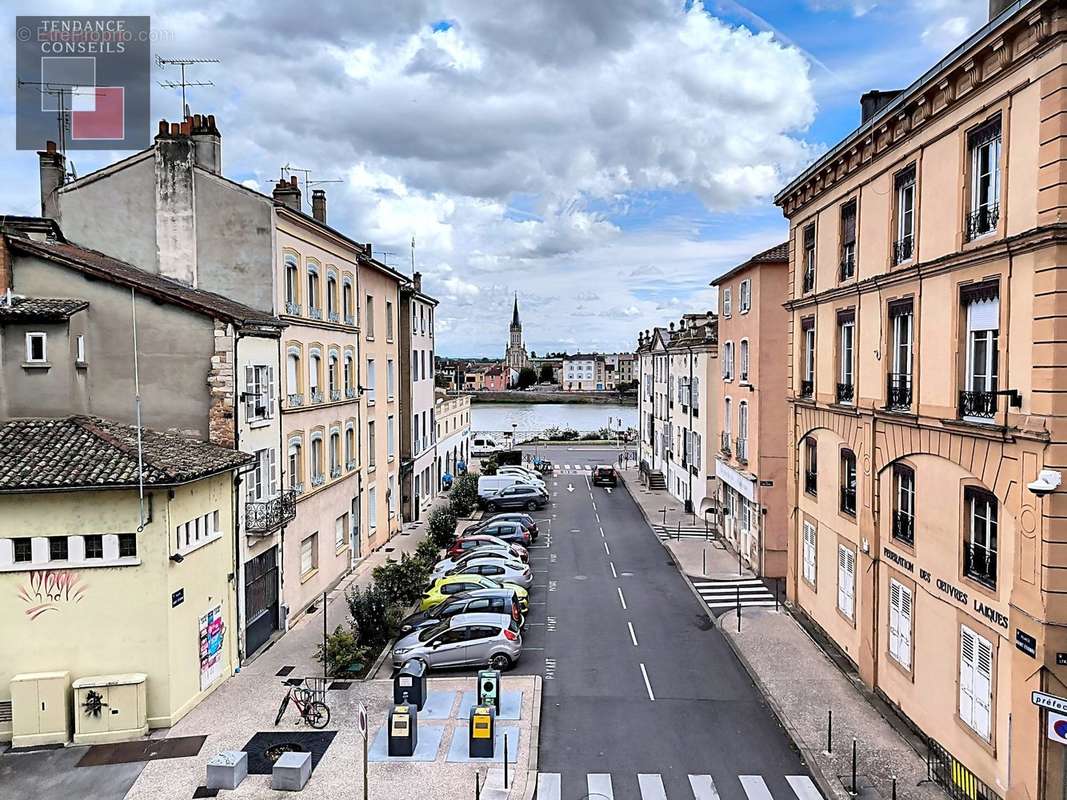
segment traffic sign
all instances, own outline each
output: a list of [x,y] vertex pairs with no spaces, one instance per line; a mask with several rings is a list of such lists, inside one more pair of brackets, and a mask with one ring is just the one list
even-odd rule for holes
[[1047,734],[1049,739],[1059,742],[1062,744],[1067,744],[1067,716],[1053,712],[1049,712],[1048,717],[1048,729]]
[[1067,714],[1067,699],[1042,692],[1037,691],[1033,691],[1031,697],[1033,704],[1061,714]]
[[361,702],[358,707],[358,729],[361,735],[365,738],[367,737],[368,729],[368,713],[365,705]]

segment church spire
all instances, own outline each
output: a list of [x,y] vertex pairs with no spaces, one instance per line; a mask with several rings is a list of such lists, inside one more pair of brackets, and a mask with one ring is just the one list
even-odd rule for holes
[[517,291],[515,295],[513,314],[512,326],[519,326],[520,324],[518,308],[517,303]]

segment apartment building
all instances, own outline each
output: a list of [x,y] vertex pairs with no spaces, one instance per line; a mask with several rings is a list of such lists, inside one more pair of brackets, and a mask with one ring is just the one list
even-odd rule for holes
[[438,426],[435,417],[435,380],[434,316],[438,301],[422,292],[421,273],[415,272],[411,283],[405,283],[400,290],[400,369],[407,378],[401,382],[400,392],[401,440],[401,511],[404,521],[419,521],[425,514],[437,493],[439,482],[436,448]]
[[470,412],[471,399],[469,395],[450,396],[439,389],[436,394],[435,416],[437,428],[437,474],[439,483],[443,475],[448,474],[454,477],[469,463],[470,454],[471,417]]
[[606,373],[604,357],[598,354],[579,354],[565,355],[562,359],[562,376],[561,389],[568,392],[589,391],[604,391],[606,387]]
[[1063,369],[1067,246],[1062,222],[1067,218],[1067,16],[1062,1],[992,3],[990,21],[903,92],[865,96],[862,124],[783,189],[776,199],[790,223],[789,315],[790,319],[790,597],[857,666],[863,680],[891,702],[927,737],[934,779],[970,797],[1064,797],[1065,749],[1047,739],[1046,728],[1062,718],[1031,703],[1032,690],[1067,696],[1067,598],[1062,569],[1067,499],[1060,477],[1067,464],[1067,371]]
[[788,242],[759,253],[711,283],[718,289],[719,310],[720,374],[716,378],[721,408],[714,474],[717,478],[724,535],[756,574],[782,578],[786,573],[789,510],[787,488],[787,447],[783,420],[787,419],[787,361],[781,355],[786,352],[789,315],[783,306],[788,290]]

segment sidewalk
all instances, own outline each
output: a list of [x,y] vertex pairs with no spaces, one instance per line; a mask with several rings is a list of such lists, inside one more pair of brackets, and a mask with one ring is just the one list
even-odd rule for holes
[[[804,758],[828,800],[844,800],[849,797],[853,737],[857,738],[857,783],[860,796],[891,798],[893,777],[897,778],[897,797],[906,800],[943,800],[946,796],[936,784],[928,783],[925,759],[897,729],[903,725],[899,719],[888,719],[869,699],[857,676],[841,671],[791,614],[756,608],[744,608],[740,633],[733,613],[721,615],[718,625]],[[739,576],[737,555],[721,543],[684,539],[664,543],[684,575],[713,579],[735,578]],[[692,526],[691,516],[667,491],[650,491],[640,485],[636,469],[622,471],[625,482],[651,526],[662,525],[665,506],[667,526]],[[833,710],[832,753],[827,752],[827,725],[829,709]],[[753,574],[745,569],[742,578]]]

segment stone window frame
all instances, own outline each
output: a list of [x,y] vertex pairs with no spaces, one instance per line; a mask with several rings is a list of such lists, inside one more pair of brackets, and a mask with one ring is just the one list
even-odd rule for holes
[[[307,367],[305,360],[304,347],[302,342],[289,340],[286,344],[286,370],[285,387],[286,395],[306,394],[308,389],[306,377],[304,371]],[[297,366],[295,371],[296,381],[296,387],[289,385],[289,357],[293,355],[297,356]]]
[[342,317],[341,304],[341,285],[338,271],[335,266],[327,264],[325,268],[326,281],[323,285],[324,301],[323,306],[324,316],[324,320],[328,321],[331,305],[332,305],[334,313],[338,314],[338,320],[340,321]]
[[[304,273],[301,267],[301,258],[299,252],[291,248],[283,248],[282,252],[283,274],[283,298],[285,303],[291,302],[302,308],[306,290]],[[291,301],[288,296],[288,272],[290,267],[294,268],[296,277],[294,282],[295,294]]]
[[[323,310],[322,297],[323,292],[322,269],[321,263],[316,259],[312,257],[305,257],[305,281],[307,285],[307,304],[306,311],[309,316],[312,308]],[[311,277],[313,274],[316,278],[316,289],[314,298],[311,291]]]
[[[307,463],[309,478],[314,479],[316,474],[326,477],[328,473],[326,472],[325,433],[325,426],[320,425],[310,430],[308,438],[309,448]],[[321,463],[315,465],[315,449],[314,445],[317,440],[320,444],[319,451]],[[315,471],[318,466],[318,472]]]
[[[304,442],[305,438],[304,431],[298,430],[290,433],[286,440],[286,459],[285,464],[288,471],[288,488],[293,489],[294,483],[306,487],[307,468],[307,462]],[[289,470],[291,451],[294,447],[297,448],[296,461],[298,474],[294,474],[292,470]]]
[[[351,325],[358,325],[356,303],[356,283],[354,275],[350,272],[346,271],[342,271],[341,276],[341,308],[343,317],[350,317],[352,321]],[[348,290],[346,299],[346,289]]]

